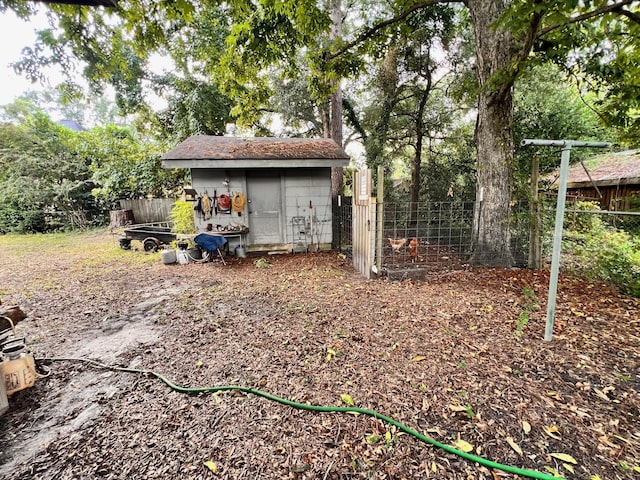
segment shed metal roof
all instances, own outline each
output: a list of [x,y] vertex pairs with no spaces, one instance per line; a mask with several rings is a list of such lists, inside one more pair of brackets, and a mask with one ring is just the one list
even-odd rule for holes
[[[594,183],[598,186],[629,185],[640,184],[640,150],[635,151],[629,151],[599,155],[584,162]],[[590,187],[592,183],[582,165],[579,163],[570,167],[568,178],[568,188],[575,188]],[[553,178],[557,177],[557,173],[547,176]]]
[[287,167],[319,167],[346,166],[349,161],[349,156],[334,140],[326,139],[285,138],[261,137],[232,137],[197,135],[189,138],[164,155],[161,160],[164,168],[264,168]]

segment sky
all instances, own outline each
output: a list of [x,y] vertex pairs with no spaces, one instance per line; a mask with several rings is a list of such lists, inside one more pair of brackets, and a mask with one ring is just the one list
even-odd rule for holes
[[43,86],[38,83],[33,84],[25,78],[15,74],[9,64],[21,58],[21,52],[24,47],[33,45],[35,41],[35,29],[47,27],[46,17],[40,13],[29,22],[17,18],[11,11],[0,14],[0,43],[2,47],[0,51],[0,73],[2,77],[0,84],[0,105],[8,104],[27,90],[44,90]]

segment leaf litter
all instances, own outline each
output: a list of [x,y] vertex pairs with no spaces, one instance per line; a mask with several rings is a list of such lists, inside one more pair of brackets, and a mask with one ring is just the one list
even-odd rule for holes
[[[37,358],[81,355],[113,364],[156,371],[185,386],[245,385],[299,402],[321,405],[353,404],[388,415],[444,443],[457,444],[498,462],[575,478],[627,479],[640,467],[639,302],[603,285],[563,276],[560,281],[554,341],[542,341],[548,276],[546,272],[511,269],[463,269],[430,275],[427,282],[364,280],[336,252],[269,257],[270,269],[258,268],[251,259],[232,259],[226,267],[219,264],[162,265],[160,258],[137,252],[118,252],[116,242],[105,234],[83,234],[38,256],[4,239],[1,244],[7,254],[0,257],[1,296],[5,304],[18,304],[30,315],[18,328]],[[515,477],[473,464],[397,433],[378,420],[359,416],[303,412],[240,393],[182,395],[150,377],[90,369],[75,363],[54,363],[51,375],[10,398],[10,409],[0,420],[0,478],[58,479],[71,478],[289,478],[293,479],[402,478],[490,479]],[[533,290],[538,303],[519,335],[517,319],[530,295]]]

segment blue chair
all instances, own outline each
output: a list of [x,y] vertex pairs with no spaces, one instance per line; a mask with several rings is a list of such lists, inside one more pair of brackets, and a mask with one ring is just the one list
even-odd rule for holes
[[223,235],[207,233],[202,233],[194,237],[194,242],[202,249],[209,254],[209,258],[212,258],[213,254],[216,253],[224,265],[226,265],[223,255],[220,248],[227,244],[227,239]]

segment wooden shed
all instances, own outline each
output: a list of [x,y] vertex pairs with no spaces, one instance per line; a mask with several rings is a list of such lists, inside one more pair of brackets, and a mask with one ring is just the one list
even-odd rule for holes
[[[640,210],[640,150],[635,150],[606,154],[597,156],[584,162],[586,169],[579,163],[570,167],[567,188],[567,196],[573,199],[584,199],[600,201],[601,209],[621,211],[635,211]],[[557,188],[557,183],[553,185]]]
[[331,139],[276,138],[254,137],[247,138],[197,135],[187,139],[162,157],[163,168],[187,168],[191,170],[192,186],[197,195],[194,205],[196,228],[200,233],[210,224],[214,231],[240,232],[240,235],[228,234],[231,249],[241,243],[250,251],[267,251],[278,250],[303,251],[330,248],[332,240],[331,168],[349,165],[349,155]]

